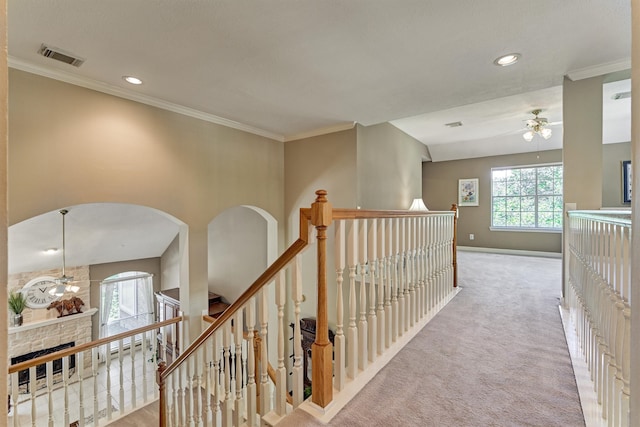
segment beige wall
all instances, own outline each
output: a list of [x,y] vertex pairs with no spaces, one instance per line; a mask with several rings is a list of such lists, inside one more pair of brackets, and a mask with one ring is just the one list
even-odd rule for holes
[[189,255],[181,259],[181,286],[190,286],[183,298],[191,316],[198,316],[206,306],[207,278],[207,225],[217,214],[230,207],[245,204],[260,207],[284,224],[284,144],[269,139],[20,71],[9,70],[9,116],[10,138],[9,163],[9,225],[39,214],[72,205],[97,202],[113,202],[139,204],[166,212],[183,222],[180,253]]
[[[458,245],[463,246],[549,252],[561,252],[561,233],[536,232],[490,231],[491,219],[491,168],[533,164],[556,163],[561,161],[561,149],[539,152],[442,162],[424,162],[423,167],[422,184],[424,201],[430,210],[449,210],[452,203],[457,203],[457,193],[458,179],[471,178],[479,178],[479,207],[460,207],[458,226]],[[474,234],[475,238],[472,242],[469,238],[469,234]]]
[[602,205],[602,90],[603,76],[588,79],[573,81],[565,77],[563,87],[563,165],[564,181],[563,194],[565,203],[577,203],[577,209],[599,209]]
[[630,207],[630,203],[623,203],[622,192],[623,194],[622,175],[622,169],[621,162],[625,160],[631,160],[631,145],[629,141],[625,143],[607,144],[602,145],[602,207]]
[[358,173],[357,184],[357,204],[363,209],[408,209],[413,199],[421,197],[422,191],[421,179],[422,159],[429,155],[426,146],[387,122],[379,125],[366,127],[357,125],[357,169]]

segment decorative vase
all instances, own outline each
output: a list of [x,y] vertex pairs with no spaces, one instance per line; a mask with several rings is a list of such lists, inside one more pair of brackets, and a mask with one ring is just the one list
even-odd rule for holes
[[21,314],[14,314],[13,319],[13,326],[21,326],[23,323],[23,315]]

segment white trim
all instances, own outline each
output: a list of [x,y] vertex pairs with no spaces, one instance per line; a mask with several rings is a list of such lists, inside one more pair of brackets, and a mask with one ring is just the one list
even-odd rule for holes
[[594,384],[591,380],[591,376],[587,365],[584,359],[581,355],[580,346],[575,333],[575,325],[571,322],[571,318],[568,310],[559,305],[559,310],[571,361],[578,390],[586,427],[606,427],[607,423],[602,417],[602,407],[598,402],[597,394],[594,390]]
[[72,74],[65,71],[48,68],[9,56],[8,61],[9,67],[71,84],[140,103],[187,116],[249,133],[282,142],[286,141],[283,135],[258,128],[180,105],[149,96],[141,94],[84,77]]
[[457,246],[457,249],[461,251],[474,252],[479,252],[494,253],[514,255],[531,256],[550,258],[562,258],[562,253],[554,252],[533,251],[525,250],[510,249],[496,248],[474,247],[464,246]]
[[573,81],[575,81],[620,71],[631,69],[631,59],[630,58],[622,60],[606,63],[590,67],[569,71],[566,75]]
[[356,124],[356,122],[347,122],[343,123],[313,130],[292,135],[284,137],[283,141],[286,142],[298,140],[328,134],[342,131],[352,129]]
[[510,227],[496,227],[492,226],[489,227],[490,231],[496,231],[503,232],[501,231],[514,232],[524,232],[545,233],[550,233],[561,234],[563,230],[559,228],[532,228]]

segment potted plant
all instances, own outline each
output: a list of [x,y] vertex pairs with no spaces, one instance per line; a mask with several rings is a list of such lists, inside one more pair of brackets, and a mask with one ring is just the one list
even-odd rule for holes
[[21,292],[11,291],[9,295],[8,301],[9,309],[14,312],[13,322],[13,326],[18,326],[22,325],[23,319],[22,313],[26,305],[26,300],[24,296]]

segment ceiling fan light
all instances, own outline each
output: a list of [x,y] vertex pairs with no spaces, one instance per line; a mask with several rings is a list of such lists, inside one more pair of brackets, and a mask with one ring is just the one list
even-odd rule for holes
[[523,139],[524,137],[525,141],[530,142],[533,140],[534,135],[532,131],[528,131],[523,134]]
[[545,139],[549,139],[552,135],[552,130],[548,128],[543,128],[540,132],[541,136]]
[[63,283],[59,284],[49,292],[52,292],[53,290],[54,295],[58,296],[59,297],[63,295],[65,291],[66,287],[65,284],[61,284]]

